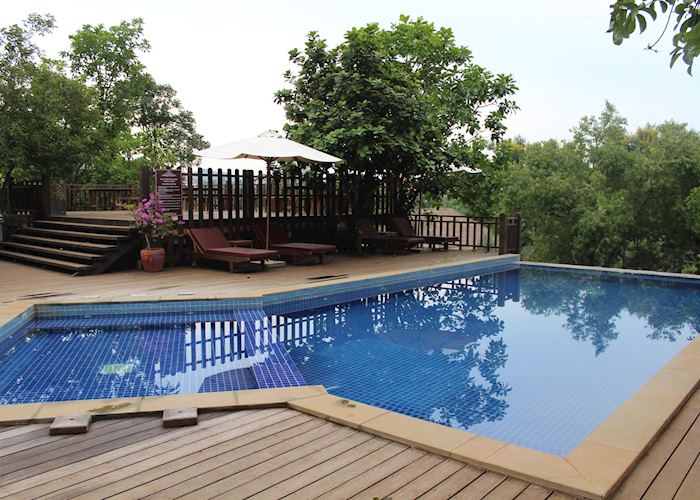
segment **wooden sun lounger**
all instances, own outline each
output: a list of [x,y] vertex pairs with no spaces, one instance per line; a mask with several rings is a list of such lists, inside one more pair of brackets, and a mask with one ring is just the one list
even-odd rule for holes
[[[335,253],[337,248],[333,245],[291,241],[286,231],[282,225],[278,224],[270,224],[269,229],[269,249],[278,251],[282,257],[291,257],[292,263],[296,263],[297,257],[307,257],[314,256],[319,258],[319,263],[322,263],[326,254]],[[257,224],[255,228],[256,237],[258,245],[265,246],[266,234],[266,224]]]
[[423,238],[428,245],[432,248],[436,245],[442,245],[445,251],[448,249],[449,244],[454,244],[459,242],[459,238],[455,236],[452,237],[448,236],[431,236],[417,235],[408,218],[406,217],[392,217],[389,219],[393,228],[396,229],[398,235],[408,237],[418,237]]
[[384,248],[385,249],[394,251],[399,250],[407,250],[425,241],[422,237],[389,236],[379,233],[370,221],[362,218],[355,219],[355,224],[360,232],[360,236],[363,243]]
[[218,227],[212,227],[208,228],[197,228],[189,229],[187,232],[191,239],[194,247],[193,264],[196,267],[200,259],[228,262],[230,271],[233,272],[236,263],[259,262],[262,270],[264,268],[265,260],[279,258],[279,252],[272,250],[266,250],[231,246],[229,242]]

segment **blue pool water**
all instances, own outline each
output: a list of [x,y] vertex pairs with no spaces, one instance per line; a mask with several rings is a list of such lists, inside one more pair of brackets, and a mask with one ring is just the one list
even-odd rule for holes
[[263,309],[235,310],[212,303],[212,309],[162,314],[39,317],[0,344],[0,404],[216,391],[322,383],[330,393],[549,453],[565,455],[659,370],[695,336],[700,323],[700,285],[690,280],[662,279],[621,274],[514,265],[509,269],[467,277],[463,271],[444,277],[367,288],[339,295],[265,305]]

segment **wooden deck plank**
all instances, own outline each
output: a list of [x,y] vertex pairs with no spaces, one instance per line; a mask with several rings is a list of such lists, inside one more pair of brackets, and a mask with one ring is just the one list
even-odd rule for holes
[[209,451],[215,456],[222,443],[230,443],[231,448],[247,443],[262,435],[254,433],[261,429],[268,429],[270,433],[277,432],[276,423],[284,429],[288,426],[293,427],[301,423],[308,423],[309,419],[296,416],[285,423],[286,414],[281,412],[266,418],[256,420],[254,414],[237,420],[233,428],[222,429],[216,426],[203,433],[198,433],[191,437],[184,436],[180,439],[173,442],[166,442],[151,446],[141,451],[137,458],[127,456],[52,482],[46,487],[60,489],[63,496],[74,496],[103,488],[106,493],[113,490],[121,492],[197,464],[197,459],[204,460],[211,457]]
[[459,492],[452,497],[456,500],[467,499],[482,498],[492,491],[497,486],[506,480],[506,476],[492,472],[487,471],[474,481],[472,482]]
[[484,471],[470,465],[465,465],[453,474],[432,488],[419,498],[426,500],[438,500],[451,497],[457,493],[484,473]]
[[[263,474],[246,483],[237,486],[233,489],[219,495],[227,499],[238,500],[248,498],[260,492],[285,480],[296,476],[327,461],[353,449],[372,438],[369,434],[357,432],[341,440],[331,444],[320,450],[312,453],[278,468],[269,469],[265,468]],[[276,498],[268,493],[266,498]]]
[[684,479],[673,500],[696,500],[700,494],[700,456],[699,456]]
[[388,476],[414,462],[427,454],[427,452],[413,448],[409,448],[355,477],[349,480],[330,491],[325,493],[319,497],[326,500],[343,499],[349,498],[365,490]]
[[[9,460],[9,455],[13,455],[11,459],[16,460],[20,458],[23,452],[33,453],[42,453],[48,446],[53,445],[61,446],[61,442],[72,437],[69,435],[50,436],[47,428],[36,430],[30,433],[9,438],[0,442],[0,456],[3,460]],[[101,428],[106,428],[111,426],[118,422],[117,420],[96,421],[93,426]],[[121,426],[129,426],[134,425],[134,422],[122,422]],[[85,435],[78,436],[87,439],[89,436]],[[38,450],[32,450],[37,447],[42,447]]]
[[135,488],[141,498],[152,493],[156,494],[162,490],[172,487],[184,493],[184,488],[178,485],[186,481],[188,485],[203,473],[208,471],[229,469],[236,466],[236,462],[266,448],[322,427],[321,423],[313,419],[303,419],[296,417],[285,422],[280,422],[278,427],[274,425],[267,426],[262,432],[253,430],[234,439],[222,442],[220,446],[212,447],[212,454],[205,448],[193,453],[183,450],[176,455],[176,459],[164,462],[157,456],[155,460],[160,464],[149,469],[118,481],[99,490],[102,495],[121,493]]
[[[141,457],[154,450],[158,447],[167,446],[178,447],[192,440],[201,439],[207,432],[216,433],[222,433],[221,426],[234,425],[245,417],[255,420],[269,417],[272,414],[284,411],[281,409],[274,410],[244,411],[226,413],[208,420],[209,414],[203,414],[204,419],[196,428],[163,429],[161,434],[123,446],[119,443],[114,449],[87,459],[60,467],[20,480],[13,480],[11,484],[5,484],[0,491],[0,497],[8,496],[32,488],[33,495],[37,496],[56,490],[53,483],[67,476],[79,481],[86,477],[110,472],[118,468],[123,464],[131,464],[138,461],[136,457]],[[88,475],[81,475],[81,471],[91,470]]]
[[700,391],[696,391],[688,402],[644,456],[615,493],[615,497],[620,499],[635,498],[641,498],[647,490],[658,473],[664,466],[680,443],[697,420],[700,413]]
[[519,500],[545,500],[552,494],[551,490],[535,484],[529,484],[516,498]]
[[678,489],[691,468],[697,459],[700,448],[700,419],[696,419],[691,427],[661,470],[656,476],[644,495],[644,498],[654,499],[661,498],[673,498]]
[[42,429],[46,429],[47,433],[50,424],[30,424],[26,425],[2,426],[0,428],[0,447],[3,447],[2,441],[7,438],[32,432]]
[[[3,456],[2,453],[7,452],[10,446],[20,443],[28,446],[30,440],[31,441],[37,439],[46,438],[49,434],[49,426],[43,426],[43,425],[38,428],[34,429],[29,432],[10,435],[3,437],[0,433],[0,456]],[[53,440],[48,440],[45,442],[50,442]],[[61,436],[65,438],[68,436]]]
[[463,464],[451,459],[447,459],[438,464],[436,467],[420,475],[395,491],[389,495],[395,498],[416,498],[425,493],[438,484],[462,468]]
[[149,483],[140,487],[139,491],[142,496],[148,498],[169,498],[177,494],[184,495],[205,487],[214,482],[258,464],[274,456],[281,450],[300,445],[332,432],[336,429],[322,420],[323,425],[319,425],[318,419],[313,419],[308,422],[292,428],[261,439],[254,439],[249,443],[232,452],[208,459],[193,466],[177,474],[171,474],[160,479],[157,483]]
[[512,500],[516,498],[528,487],[529,483],[522,480],[511,477],[508,478],[491,491],[485,496],[484,495],[483,500]]
[[390,496],[391,493],[399,489],[419,476],[428,471],[434,470],[435,467],[447,459],[433,454],[427,454],[414,462],[386,477],[369,488],[360,492],[353,497],[354,499],[365,498],[382,498]]
[[335,471],[319,480],[312,483],[288,496],[287,499],[292,499],[305,500],[309,498],[316,498],[367,471],[409,448],[405,445],[393,442],[389,442],[388,444],[373,452],[362,459]]
[[[359,431],[349,428],[330,423],[326,423],[318,428],[248,456],[243,459],[232,469],[228,467],[220,467],[207,477],[208,485],[181,497],[184,498],[197,499],[212,498],[227,493],[235,487],[253,480],[271,470],[285,466],[297,459],[318,451]],[[238,472],[232,474],[233,470]]]
[[280,498],[288,496],[302,488],[317,481],[338,470],[361,459],[389,443],[390,442],[382,438],[372,436],[369,440],[335,457],[275,485],[251,497],[251,499],[276,498]]
[[141,417],[134,419],[120,419],[107,427],[104,433],[91,433],[69,436],[69,439],[59,440],[13,454],[10,459],[6,458],[0,465],[0,476],[45,462],[52,461],[57,464],[60,457],[83,451],[88,448],[125,437],[139,430],[160,427],[160,420],[156,418],[145,418]]

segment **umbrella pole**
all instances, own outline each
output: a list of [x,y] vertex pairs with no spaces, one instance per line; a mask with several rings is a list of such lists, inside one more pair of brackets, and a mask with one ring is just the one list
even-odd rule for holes
[[270,180],[272,159],[266,159],[267,167],[267,209],[266,232],[266,245],[265,249],[269,251],[269,243],[270,221],[271,200],[270,193],[270,189],[271,185]]

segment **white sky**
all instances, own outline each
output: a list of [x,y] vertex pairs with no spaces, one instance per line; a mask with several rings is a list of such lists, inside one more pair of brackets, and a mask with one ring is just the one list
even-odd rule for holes
[[681,63],[669,70],[668,43],[657,54],[642,50],[661,30],[660,23],[652,24],[644,37],[636,36],[619,47],[613,45],[607,29],[610,0],[503,0],[492,2],[471,0],[453,1],[372,0],[336,1],[328,0],[256,1],[56,1],[24,0],[20,2],[3,2],[0,18],[2,27],[22,20],[29,12],[50,13],[56,17],[58,29],[39,43],[51,56],[68,47],[68,36],[85,24],[116,24],[120,21],[141,16],[145,22],[145,33],[153,48],[142,60],[158,81],[173,85],[186,108],[194,112],[199,130],[213,146],[250,136],[268,129],[281,129],[284,122],[283,108],[273,103],[273,93],[284,85],[282,73],[290,67],[287,53],[292,47],[302,48],[308,31],[316,30],[333,45],[339,42],[347,29],[375,21],[387,26],[402,14],[423,17],[439,26],[452,27],[458,43],[470,47],[477,62],[493,72],[512,73],[519,87],[515,99],[521,109],[508,123],[508,136],[521,135],[530,140],[570,137],[569,129],[584,115],[599,114],[606,98],[613,102],[633,127],[674,119],[700,130],[699,76],[689,77]]

